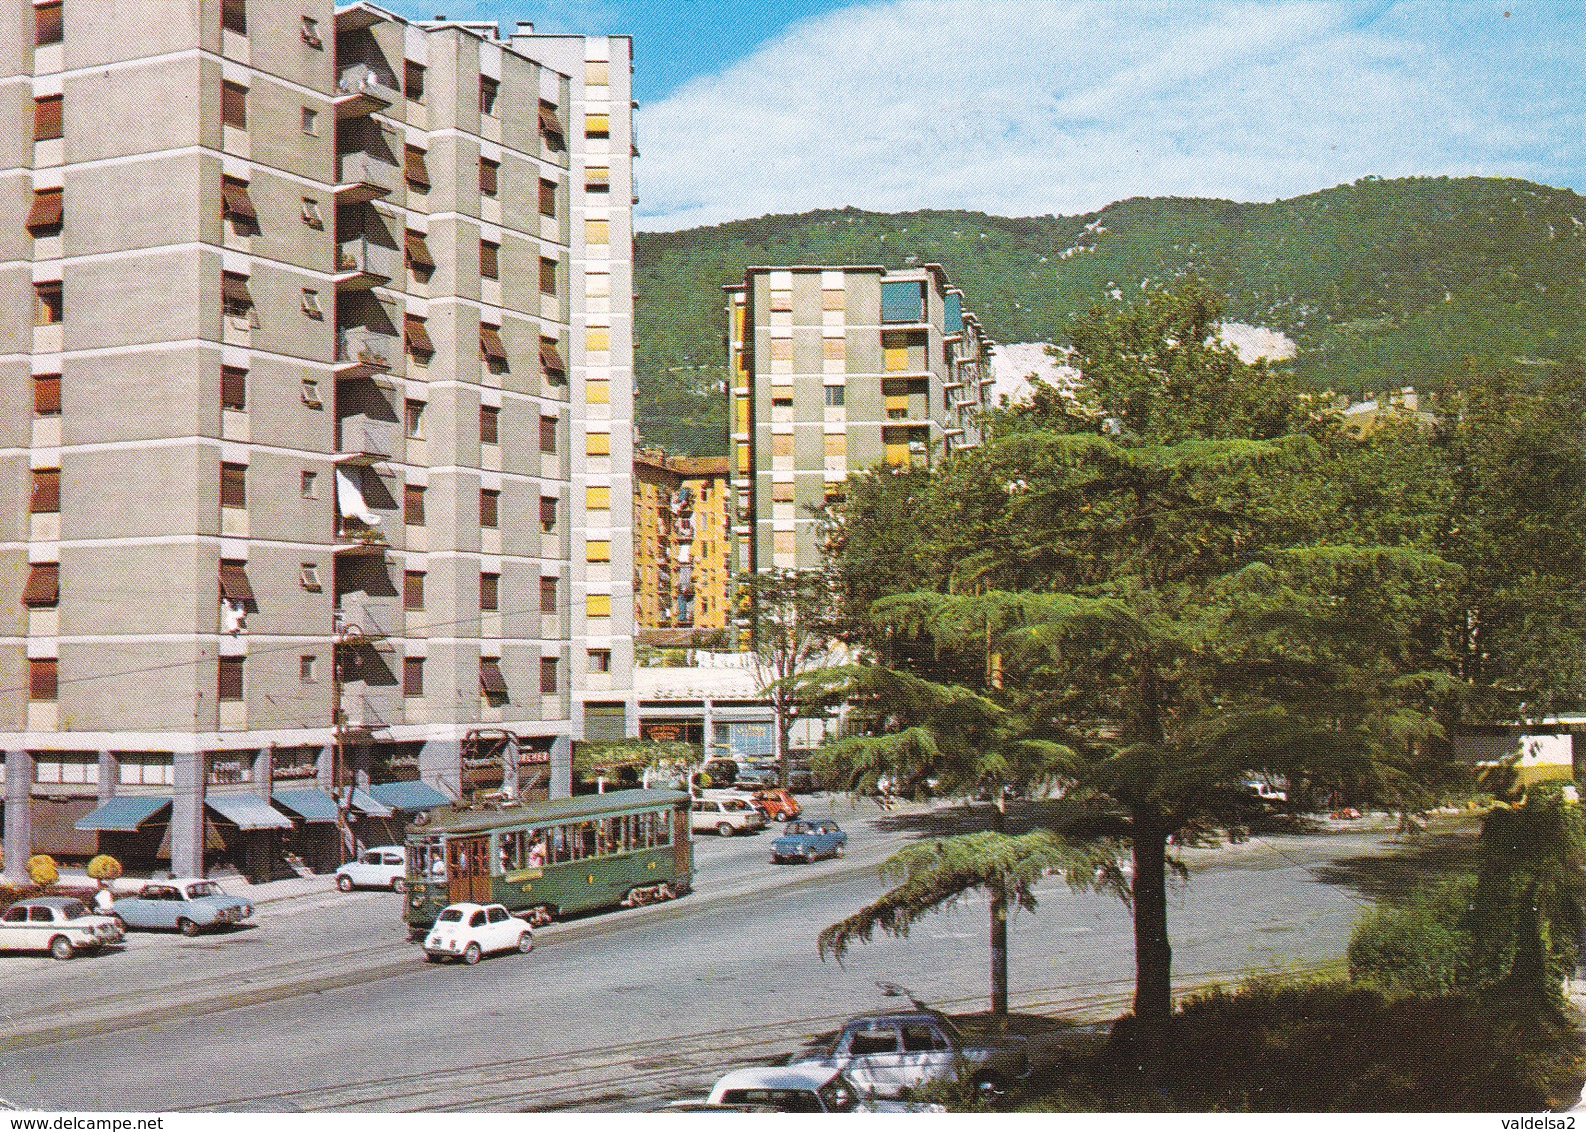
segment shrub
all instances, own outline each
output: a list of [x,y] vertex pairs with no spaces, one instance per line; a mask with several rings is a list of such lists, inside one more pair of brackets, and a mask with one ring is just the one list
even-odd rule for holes
[[106,854],[98,854],[88,862],[86,873],[93,880],[114,881],[122,875],[122,865],[113,857]]
[[27,866],[29,876],[34,884],[45,887],[55,884],[59,878],[59,871],[52,857],[46,854],[37,854],[29,858]]
[[1368,984],[1391,994],[1445,994],[1459,987],[1472,965],[1473,939],[1468,926],[1468,907],[1475,883],[1474,877],[1464,877],[1404,907],[1379,907],[1365,914],[1356,925],[1347,949],[1349,976],[1352,982]]

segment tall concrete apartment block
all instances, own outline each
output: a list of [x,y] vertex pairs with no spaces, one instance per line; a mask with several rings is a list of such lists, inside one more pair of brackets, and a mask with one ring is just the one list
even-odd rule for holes
[[739,570],[809,569],[821,562],[820,506],[841,493],[848,474],[881,465],[924,466],[980,441],[978,412],[989,403],[992,376],[988,356],[990,342],[939,264],[901,270],[872,266],[750,267],[742,284],[726,288],[732,433],[730,458],[737,495],[736,558]]
[[219,857],[268,875],[286,853],[335,843],[337,789],[356,784],[350,816],[373,824],[513,773],[495,756],[505,745],[552,796],[569,791],[571,739],[628,730],[631,662],[631,44],[625,37],[500,36],[492,24],[408,21],[365,2],[336,10],[325,0],[0,0],[0,258],[0,703],[6,875],[16,878],[30,852],[111,852],[197,874]]

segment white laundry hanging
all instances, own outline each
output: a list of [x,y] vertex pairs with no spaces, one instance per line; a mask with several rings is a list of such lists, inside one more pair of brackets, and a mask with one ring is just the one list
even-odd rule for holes
[[345,518],[354,518],[369,526],[379,525],[380,517],[369,509],[361,491],[361,486],[357,483],[342,469],[337,469],[336,475],[338,506],[340,515]]

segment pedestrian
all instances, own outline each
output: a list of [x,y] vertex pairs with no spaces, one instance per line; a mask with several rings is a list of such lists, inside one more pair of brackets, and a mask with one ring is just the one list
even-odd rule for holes
[[113,909],[113,896],[108,881],[101,879],[98,883],[95,893],[92,899],[93,907],[96,913],[107,915],[111,914]]

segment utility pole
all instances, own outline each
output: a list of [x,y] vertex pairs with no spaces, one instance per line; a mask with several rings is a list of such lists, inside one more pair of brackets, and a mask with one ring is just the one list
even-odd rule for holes
[[351,831],[348,817],[351,801],[351,791],[343,789],[345,758],[345,715],[342,702],[342,657],[339,635],[335,635],[333,641],[332,684],[333,757],[332,774],[332,795],[336,806],[340,864],[350,860]]

